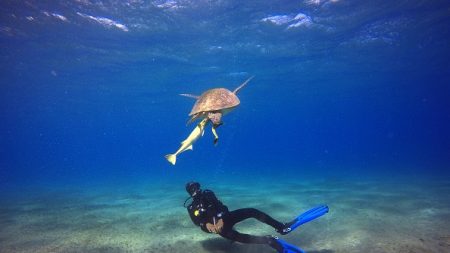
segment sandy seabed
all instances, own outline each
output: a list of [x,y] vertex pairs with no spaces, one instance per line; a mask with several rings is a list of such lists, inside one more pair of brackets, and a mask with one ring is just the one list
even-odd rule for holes
[[[182,187],[167,185],[136,186],[75,189],[51,189],[28,191],[16,195],[10,194],[0,198],[0,252],[158,252],[183,253],[190,252],[201,253],[206,252],[267,253],[275,251],[266,245],[248,245],[231,242],[218,236],[205,233],[193,225],[182,205],[187,196]],[[280,238],[302,248],[307,252],[335,253],[354,252],[401,253],[450,252],[450,181],[416,183],[406,182],[386,183],[379,181],[324,181],[293,183],[271,183],[214,185],[213,190],[231,210],[247,207],[257,208],[284,222],[288,221],[307,209],[324,203],[329,205],[330,211],[327,215],[304,225],[295,231]],[[272,228],[253,220],[248,220],[236,225],[238,231],[259,235],[277,234]]]

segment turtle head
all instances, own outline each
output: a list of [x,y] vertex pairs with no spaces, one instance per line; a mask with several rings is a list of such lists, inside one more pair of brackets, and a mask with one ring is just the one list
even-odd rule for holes
[[209,112],[207,118],[208,116],[208,120],[209,118],[213,124],[214,127],[217,127],[223,124],[223,122],[221,120],[222,113],[218,111],[214,111],[216,112]]

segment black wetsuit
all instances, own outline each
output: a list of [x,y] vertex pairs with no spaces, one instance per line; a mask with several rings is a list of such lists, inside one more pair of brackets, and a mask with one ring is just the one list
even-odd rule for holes
[[187,207],[189,214],[194,224],[201,227],[203,231],[210,233],[206,227],[207,223],[215,224],[219,219],[223,219],[223,227],[220,233],[221,236],[230,240],[244,243],[267,244],[279,251],[280,251],[280,247],[271,236],[257,236],[241,233],[233,229],[235,224],[249,218],[254,218],[273,227],[278,231],[284,228],[284,224],[274,219],[268,215],[254,208],[245,208],[232,211],[228,211],[228,208],[220,202],[212,191],[208,190],[201,191],[193,198],[193,202]]

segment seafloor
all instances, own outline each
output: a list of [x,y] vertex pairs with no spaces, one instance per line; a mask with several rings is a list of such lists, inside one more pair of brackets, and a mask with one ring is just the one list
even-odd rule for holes
[[[233,243],[214,235],[204,233],[192,224],[182,204],[186,196],[183,185],[156,184],[140,185],[139,186],[86,188],[82,189],[74,187],[25,190],[20,193],[4,193],[0,200],[0,252],[166,252],[170,253],[203,252],[269,253],[274,251],[268,246]],[[330,213],[301,227],[287,236],[281,236],[285,240],[299,246],[308,252],[339,253],[357,252],[402,253],[450,252],[450,181],[427,180],[414,182],[407,180],[400,182],[392,180],[388,183],[383,180],[361,181],[322,180],[292,183],[285,182],[271,183],[264,182],[209,185],[231,209],[250,207],[258,208],[283,221],[288,221],[301,212],[322,203],[329,204]],[[237,225],[238,230],[258,235],[275,234],[271,227],[250,220]]]

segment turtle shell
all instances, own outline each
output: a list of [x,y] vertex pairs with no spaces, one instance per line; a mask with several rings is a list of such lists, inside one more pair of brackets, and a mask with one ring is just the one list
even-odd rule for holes
[[193,107],[191,112],[190,112],[189,116],[195,115],[199,113],[213,111],[218,111],[230,108],[235,107],[240,104],[240,101],[236,95],[232,92],[227,89],[223,88],[216,88],[208,90],[201,95],[196,102]]

